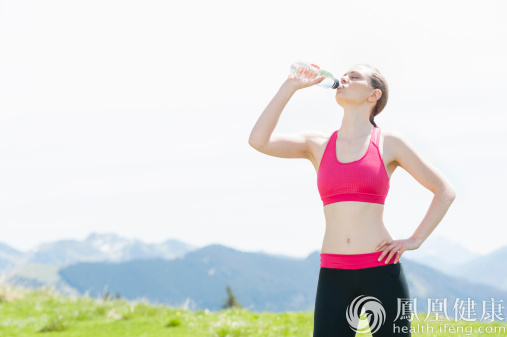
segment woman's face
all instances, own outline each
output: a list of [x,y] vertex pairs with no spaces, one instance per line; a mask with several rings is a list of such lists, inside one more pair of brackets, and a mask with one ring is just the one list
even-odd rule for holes
[[[342,86],[336,89],[336,93],[335,98],[339,105],[343,106],[346,105],[360,105],[366,102],[375,90],[369,85],[369,76],[370,72],[368,68],[359,66],[356,66],[349,69],[340,79]],[[376,102],[369,102],[374,104]]]

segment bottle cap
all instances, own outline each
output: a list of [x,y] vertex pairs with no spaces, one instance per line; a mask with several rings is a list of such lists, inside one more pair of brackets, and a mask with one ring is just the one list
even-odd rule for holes
[[334,80],[334,82],[332,86],[332,89],[338,89],[336,88],[340,87],[340,83],[339,80]]

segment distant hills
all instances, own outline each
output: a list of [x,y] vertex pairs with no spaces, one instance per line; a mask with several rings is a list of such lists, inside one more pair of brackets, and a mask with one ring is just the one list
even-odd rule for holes
[[470,251],[460,244],[443,237],[435,236],[430,236],[419,249],[412,251],[408,251],[402,256],[406,256],[411,260],[420,263],[449,275],[465,279],[471,282],[485,285],[489,285],[507,291],[507,246],[502,247],[486,255],[480,255]]
[[481,258],[482,255],[472,252],[459,243],[450,240],[441,236],[434,236],[432,235],[424,242],[419,249],[407,252],[407,256],[412,260],[431,267],[445,273],[453,274],[452,270],[459,268],[465,264],[477,258]]
[[25,262],[25,253],[17,250],[5,244],[0,242],[0,275],[4,271],[9,270]]
[[171,259],[182,256],[197,247],[178,240],[170,239],[158,244],[150,244],[142,242],[138,240],[125,238],[115,234],[103,234],[91,233],[84,241],[72,240],[62,240],[51,243],[40,244],[35,250],[24,253],[19,251],[4,244],[0,243],[0,274],[23,264],[43,264],[55,266],[64,266],[73,264],[79,262],[101,262],[105,261],[114,262],[120,262],[129,261],[137,259],[151,259],[156,258]]
[[[3,275],[6,282],[35,287],[45,284],[50,284],[63,293],[101,297],[104,291],[129,299],[144,298],[154,303],[198,309],[219,310],[226,295],[226,287],[230,285],[239,303],[253,311],[313,311],[319,270],[320,256],[318,250],[304,258],[297,258],[254,252],[243,252],[221,245],[214,244],[199,248],[169,240],[159,245],[150,245],[112,235],[91,234],[84,242],[62,241],[41,246],[43,252],[32,252],[31,258],[11,269]],[[414,256],[417,251],[407,251],[402,258],[402,264],[406,274],[412,298],[417,297],[417,311],[427,311],[427,299],[446,298],[449,314],[456,298],[465,300],[471,297],[480,308],[484,301],[493,298],[507,302],[507,294],[504,275],[506,268],[503,260],[507,247],[486,256],[477,256],[470,253],[467,259],[462,258],[468,253],[459,247],[451,249],[448,256],[431,255],[421,249],[419,258],[427,254],[426,263],[417,262]],[[0,258],[19,262],[23,254],[7,249],[0,250]],[[460,258],[465,262],[445,273],[435,267],[447,263],[449,267]],[[440,245],[451,247],[450,243],[440,241]],[[455,251],[461,251],[461,256],[453,256]]]
[[506,246],[492,252],[486,256],[476,258],[462,265],[452,268],[452,274],[464,278],[473,282],[494,286],[507,291],[507,246]]
[[[67,283],[81,293],[88,293],[93,296],[100,296],[105,285],[110,293],[119,293],[126,298],[133,299],[144,297],[152,302],[176,306],[186,302],[190,309],[200,309],[219,310],[227,285],[231,286],[239,302],[252,311],[302,311],[313,310],[318,277],[320,256],[318,252],[312,253],[306,259],[292,260],[238,251],[221,245],[210,245],[188,253],[183,257],[171,261],[167,260],[135,261],[115,264],[97,263],[81,263],[61,269],[60,274]],[[411,298],[417,297],[417,311],[427,311],[427,298],[447,298],[449,311],[456,298],[464,299],[473,298],[480,307],[483,300],[498,299],[507,300],[507,292],[489,286],[474,284],[466,280],[450,276],[408,259],[404,259],[403,265],[411,291]]]
[[253,310],[284,311],[291,310],[310,310],[314,296],[317,269],[315,263],[315,259],[291,260],[274,257],[264,254],[242,252],[220,245],[210,245],[188,253],[184,257],[172,260],[133,261],[115,264],[99,263],[81,263],[61,269],[60,274],[69,285],[83,293],[88,292],[90,296],[101,296],[105,284],[111,294],[118,292],[124,297],[133,299],[145,297],[151,302],[178,306],[187,301],[190,309],[206,308],[218,311],[226,295],[226,286],[230,285],[238,299],[246,307]]

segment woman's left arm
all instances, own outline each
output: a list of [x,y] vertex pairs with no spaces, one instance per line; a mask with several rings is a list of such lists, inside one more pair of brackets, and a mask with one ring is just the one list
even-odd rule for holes
[[456,196],[456,192],[452,186],[442,174],[432,165],[425,160],[405,138],[396,132],[392,131],[384,134],[384,148],[388,146],[396,164],[404,169],[422,185],[435,194],[426,215],[414,233],[409,239],[403,240],[386,240],[380,243],[376,250],[388,245],[380,257],[379,261],[389,253],[386,263],[390,260],[395,253],[398,253],[395,260],[395,263],[399,262],[400,257],[404,251],[416,249],[426,240],[443,218]]

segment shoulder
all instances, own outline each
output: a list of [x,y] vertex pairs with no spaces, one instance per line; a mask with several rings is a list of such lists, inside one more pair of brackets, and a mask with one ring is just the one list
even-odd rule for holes
[[402,134],[395,130],[385,129],[381,129],[381,137],[383,137],[384,142],[387,146],[394,147],[398,147],[402,145],[406,145],[408,144],[408,140]]
[[311,129],[312,130],[307,130],[302,132],[301,134],[305,140],[307,145],[308,151],[312,158],[313,159],[320,157],[318,153],[322,152],[322,148],[329,139],[333,132],[326,133],[324,132]]
[[434,193],[443,188],[447,190],[454,199],[455,193],[453,188],[443,175],[430,163],[423,157],[407,139],[406,137],[395,131],[385,131],[385,140],[386,144],[389,143],[389,149],[392,153],[393,159],[396,163],[411,175],[420,183],[429,190]]
[[304,137],[307,144],[310,149],[318,148],[328,141],[331,136],[333,132],[327,133],[315,130],[307,130],[302,132],[302,136]]
[[312,130],[306,130],[302,132],[303,137],[309,142],[320,142],[324,140],[326,140],[331,136],[332,132],[330,133],[326,133],[319,131],[311,129]]
[[399,138],[403,136],[398,132],[398,131],[390,129],[387,129],[381,128],[381,135],[383,135],[385,139],[390,138]]
[[402,167],[408,171],[413,169],[414,165],[420,165],[427,164],[421,155],[407,138],[399,132],[394,130],[386,130],[382,133],[384,134],[384,146],[387,150],[391,158],[397,165]]
[[382,138],[385,157],[389,157],[391,161],[394,161],[399,166],[404,160],[402,159],[408,155],[418,155],[416,151],[405,136],[404,136],[399,132],[395,130],[385,129],[381,129],[381,138]]

